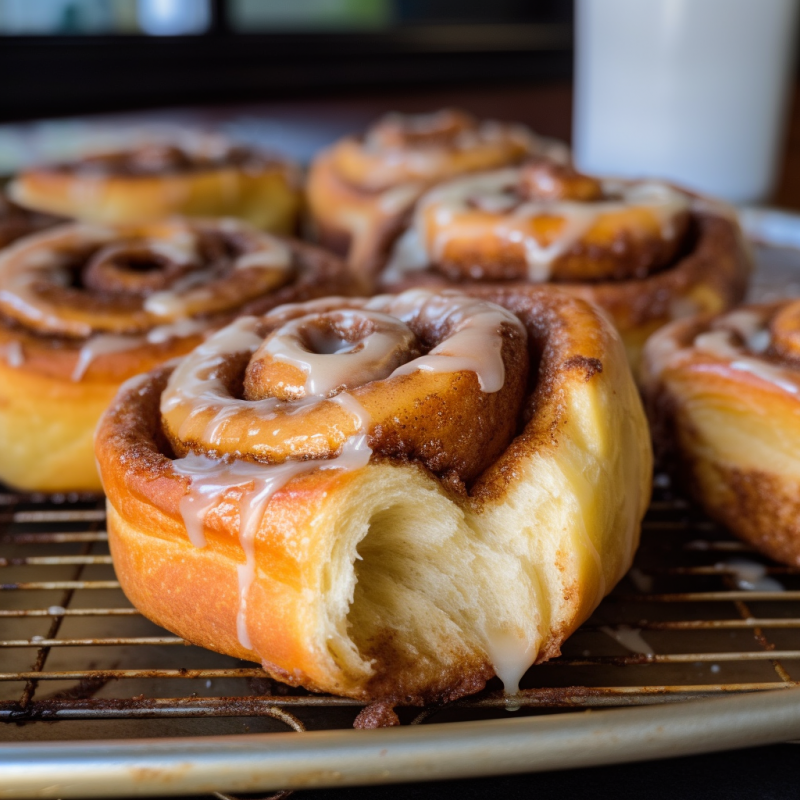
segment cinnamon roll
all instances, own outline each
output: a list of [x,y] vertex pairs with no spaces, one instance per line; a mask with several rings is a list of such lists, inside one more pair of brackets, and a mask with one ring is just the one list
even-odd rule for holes
[[417,285],[436,287],[453,286],[480,295],[505,285],[523,292],[536,283],[556,282],[560,289],[599,305],[612,319],[623,337],[632,366],[637,372],[643,343],[652,332],[670,320],[696,313],[724,311],[743,298],[752,262],[733,214],[722,207],[661,182],[599,179],[579,173],[571,166],[536,157],[522,165],[460,178],[436,187],[422,197],[406,230],[398,237],[387,256],[376,260],[371,268],[383,289],[393,291]]
[[307,189],[310,214],[320,243],[343,256],[348,254],[352,267],[362,275],[374,258],[383,253],[418,198],[432,186],[462,174],[516,164],[531,154],[547,152],[555,158],[567,160],[569,156],[566,145],[539,137],[524,126],[493,121],[479,121],[462,111],[446,109],[434,113],[411,115],[391,113],[376,121],[363,135],[344,138],[316,157],[311,166]]
[[11,183],[7,191],[14,201],[28,208],[92,223],[113,224],[139,224],[177,215],[196,217],[233,217],[243,219],[258,228],[281,234],[292,234],[296,229],[301,202],[299,171],[292,164],[249,147],[234,145],[218,137],[196,137],[177,143],[152,143],[129,149],[87,156],[73,162],[24,170]]
[[706,512],[744,540],[773,558],[800,567],[800,348],[800,301],[744,306],[716,318],[703,317],[675,322],[653,336],[644,350],[645,393],[658,449]]
[[265,311],[277,304],[346,290],[343,265],[336,258],[314,248],[267,234],[234,220],[188,222],[176,220],[139,226],[104,227],[72,223],[20,240],[0,254],[0,442],[0,479],[20,489],[47,491],[100,489],[92,447],[92,434],[100,416],[124,380],[193,349],[210,330],[223,326],[242,310]]
[[272,676],[289,684],[365,699],[411,704],[448,699],[476,691],[496,673],[512,694],[529,666],[557,655],[562,642],[591,612],[630,565],[650,491],[651,452],[644,414],[617,333],[590,305],[545,288],[521,296],[497,294],[503,306],[453,293],[418,290],[366,299],[333,298],[285,306],[263,315],[242,318],[216,333],[177,366],[158,368],[122,390],[99,426],[95,449],[108,501],[108,528],[116,572],[129,599],[148,617],[191,642],[244,659],[259,661]]

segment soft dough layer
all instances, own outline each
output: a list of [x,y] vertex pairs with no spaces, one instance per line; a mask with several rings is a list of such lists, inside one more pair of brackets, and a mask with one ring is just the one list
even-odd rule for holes
[[236,572],[243,560],[235,489],[205,516],[203,548],[191,544],[179,509],[190,479],[177,474],[164,451],[158,408],[169,370],[156,371],[121,393],[100,426],[97,453],[109,502],[109,533],[117,574],[129,598],[145,615],[192,642],[246,659],[260,660],[272,675],[289,683],[360,698],[415,703],[452,698],[478,690],[496,672],[512,692],[528,666],[559,654],[562,642],[585,619],[630,566],[650,491],[651,457],[643,413],[617,333],[585,303],[540,290],[534,303],[508,301],[526,326],[539,363],[538,382],[528,399],[520,434],[463,495],[416,463],[374,456],[367,466],[353,471],[316,469],[292,480],[272,496],[255,537],[255,576],[246,601],[250,649],[242,646],[235,622],[240,606]]

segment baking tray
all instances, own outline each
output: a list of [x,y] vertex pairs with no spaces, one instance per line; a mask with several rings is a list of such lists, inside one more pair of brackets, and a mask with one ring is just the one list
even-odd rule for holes
[[[400,710],[401,728],[358,732],[350,728],[361,704],[354,700],[306,693],[271,681],[257,666],[194,647],[143,619],[122,596],[108,555],[102,500],[87,497],[20,495],[0,489],[0,722],[0,796],[53,798],[174,795],[217,791],[238,792],[465,777],[615,763],[785,741],[800,737],[800,571],[770,562],[730,536],[673,492],[665,478],[657,475],[655,493],[643,527],[643,541],[632,570],[583,627],[566,642],[562,657],[528,671],[514,714],[494,681],[480,695],[440,707]],[[800,293],[800,217],[754,209],[742,215],[760,265],[753,286],[754,300]]]

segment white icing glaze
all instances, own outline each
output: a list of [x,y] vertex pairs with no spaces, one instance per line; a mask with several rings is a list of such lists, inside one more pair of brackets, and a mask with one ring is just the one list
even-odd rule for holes
[[627,575],[638,591],[644,593],[648,593],[652,591],[654,582],[652,576],[645,573],[637,567],[632,567],[627,574]]
[[426,355],[408,362],[395,370],[391,376],[410,374],[418,370],[445,373],[467,370],[476,372],[482,392],[492,393],[501,390],[505,380],[505,368],[502,356],[502,337],[499,332],[503,324],[516,329],[521,336],[525,336],[524,328],[518,318],[500,306],[447,291],[436,293],[424,290],[410,290],[395,297],[379,296],[369,301],[366,307],[384,310],[406,322],[415,316],[424,324],[434,323],[452,325],[451,334]]
[[641,630],[626,625],[612,626],[603,626],[599,629],[631,652],[646,655],[655,655],[655,652],[649,644],[641,635]]
[[181,278],[174,283],[171,289],[154,292],[145,299],[143,306],[146,311],[155,316],[166,319],[174,319],[188,315],[188,310],[194,303],[211,298],[211,292],[203,286],[213,278],[211,271],[207,270],[197,270]]
[[[516,631],[493,629],[488,629],[484,634],[484,641],[487,648],[487,654],[498,677],[504,685],[505,694],[512,697],[519,693],[519,683],[527,670],[533,663],[538,653],[537,642],[528,640],[523,631]],[[514,710],[519,707],[509,703],[506,710]]]
[[[62,330],[63,320],[49,304],[44,304],[35,288],[41,281],[67,287],[72,279],[68,265],[70,261],[69,253],[77,246],[100,246],[106,244],[114,238],[114,231],[99,226],[76,224],[67,229],[62,227],[21,239],[3,250],[0,260],[0,302],[17,311],[23,319],[52,330]],[[92,334],[89,324],[74,323],[72,332],[80,337]]]
[[133,336],[100,334],[92,337],[85,342],[79,352],[78,359],[71,376],[71,380],[75,382],[81,381],[93,360],[102,355],[129,350],[139,346],[144,340],[140,337]]
[[[214,273],[209,269],[198,269],[179,279],[168,289],[155,292],[145,299],[144,309],[155,316],[167,319],[173,319],[188,316],[197,304],[212,299],[212,294],[205,284],[214,279]],[[263,233],[258,233],[257,248],[238,256],[234,263],[234,269],[256,268],[274,270],[284,274],[292,268],[292,256],[291,249],[277,238]],[[225,219],[223,229],[230,231],[240,230],[241,226],[233,221]]]
[[244,648],[251,649],[252,644],[247,628],[248,593],[256,575],[256,539],[266,507],[273,495],[295,478],[318,469],[337,469],[354,470],[366,466],[371,454],[364,435],[349,439],[336,458],[323,461],[287,461],[281,464],[268,465],[237,460],[229,461],[215,460],[203,455],[190,454],[171,463],[176,473],[191,478],[188,490],[180,502],[180,511],[190,540],[197,548],[206,546],[204,528],[206,515],[233,489],[238,489],[239,539],[245,558],[244,563],[237,565],[239,597],[237,617],[237,637]]
[[260,235],[261,244],[258,249],[240,255],[235,262],[235,269],[251,268],[280,269],[284,270],[290,267],[292,262],[292,255],[291,250],[287,245],[276,238],[265,234]]
[[413,134],[422,135],[444,128],[448,125],[451,112],[445,110],[426,114],[407,115],[395,113],[386,114],[380,123],[368,132],[360,144],[354,140],[348,140],[368,156],[380,158],[379,164],[373,164],[365,184],[376,188],[397,183],[403,174],[420,182],[429,184],[452,174],[452,162],[454,154],[485,150],[488,156],[497,148],[502,147],[504,142],[525,153],[545,155],[565,164],[570,160],[569,150],[562,142],[538,136],[523,125],[487,120],[479,123],[475,128],[462,131],[450,139],[423,141],[411,145],[386,140],[382,125],[398,125]]
[[161,344],[175,338],[182,338],[193,336],[206,330],[209,326],[203,320],[184,319],[173,323],[156,327],[152,329],[144,336],[97,334],[88,339],[80,349],[77,362],[70,379],[76,382],[82,380],[91,363],[99,356],[110,353],[127,351],[149,344]]
[[[729,362],[729,366],[734,370],[751,374],[765,382],[793,395],[800,393],[800,382],[792,371],[759,359],[747,355],[743,349],[734,344],[731,331],[719,328],[728,319],[724,317],[717,321],[717,329],[702,333],[695,338],[694,347],[699,351]],[[757,336],[759,332],[749,334],[751,338]]]
[[[520,168],[508,168],[461,177],[432,189],[420,199],[412,226],[397,244],[387,266],[386,280],[396,281],[406,272],[421,269],[440,260],[450,240],[449,230],[440,230],[432,242],[428,241],[425,216],[429,209],[434,207],[438,224],[443,227],[456,215],[470,210],[471,205],[499,215],[494,231],[498,238],[523,246],[531,282],[543,282],[549,278],[552,264],[565,253],[588,231],[601,215],[618,212],[631,205],[647,208],[658,220],[661,234],[665,239],[675,236],[674,220],[677,213],[690,209],[691,201],[687,195],[665,184],[653,181],[641,182],[606,180],[601,183],[604,193],[615,198],[594,202],[556,201],[518,202],[514,200],[520,177]],[[544,215],[561,217],[566,221],[559,235],[549,245],[542,245],[530,232],[529,220]]]
[[326,396],[339,387],[352,387],[388,377],[399,361],[405,360],[397,356],[413,346],[416,338],[410,329],[401,321],[386,314],[369,310],[343,309],[326,315],[336,321],[339,327],[352,329],[360,322],[373,323],[377,329],[358,342],[351,343],[337,337],[316,337],[313,343],[315,352],[309,352],[300,333],[305,330],[307,336],[314,332],[313,321],[319,316],[312,314],[290,321],[273,333],[255,355],[268,354],[277,360],[296,366],[306,373],[305,395]]
[[[393,371],[389,377],[413,373],[417,370],[449,373],[462,370],[475,371],[482,391],[495,392],[503,387],[505,376],[500,329],[503,325],[515,328],[521,336],[526,335],[522,324],[513,314],[494,304],[449,292],[434,293],[426,290],[411,290],[397,296],[383,295],[361,303],[367,313],[375,311],[395,317],[405,323],[416,317],[424,324],[432,323],[452,325],[451,335],[427,355],[410,361]],[[190,415],[203,413],[212,408],[216,411],[207,429],[219,436],[234,407],[254,411],[263,419],[273,418],[279,406],[287,408],[286,404],[273,398],[252,402],[231,397],[219,381],[210,375],[226,355],[238,352],[255,353],[263,342],[257,332],[260,323],[254,318],[245,316],[215,334],[183,361],[172,375],[161,398],[161,412],[166,413],[185,403]],[[302,366],[308,375],[307,386],[313,388],[312,393],[328,394],[331,384],[335,388],[352,380],[345,361],[343,374],[336,365],[335,358],[352,359],[355,354],[323,355],[313,359],[311,354],[290,352],[286,359]],[[294,309],[303,308],[315,313],[325,313],[337,302],[327,299],[304,305],[284,306],[272,312],[267,318],[281,317]],[[319,366],[326,359],[333,359],[330,368]],[[287,407],[302,409],[302,403]]]
[[22,366],[25,360],[24,351],[21,342],[17,341],[10,341],[5,344],[0,349],[7,364],[13,368],[18,368]]
[[763,564],[748,559],[738,558],[731,558],[717,565],[720,568],[731,574],[738,589],[746,591],[780,592],[785,591],[785,587],[777,580],[767,575],[767,567]]
[[175,338],[184,338],[201,333],[208,329],[208,323],[203,320],[188,318],[184,319],[180,319],[173,323],[157,326],[148,331],[145,338],[149,344],[160,344]]

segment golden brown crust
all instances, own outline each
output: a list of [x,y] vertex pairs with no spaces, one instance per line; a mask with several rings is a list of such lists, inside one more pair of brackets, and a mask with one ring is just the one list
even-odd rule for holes
[[[170,288],[156,285],[143,290],[140,285],[107,287],[102,281],[115,281],[117,276],[150,279],[157,267],[142,272],[121,268],[88,278],[92,286],[84,286],[81,263],[74,264],[73,286],[59,292],[58,280],[47,273],[20,294],[11,275],[25,277],[28,263],[58,262],[57,253],[75,252],[91,268],[95,252],[119,254],[108,242],[129,242],[137,236],[150,247],[163,228],[180,232],[194,229],[181,222],[102,231],[101,242],[84,238],[87,226],[69,225],[18,242],[0,258],[0,434],[5,444],[0,461],[0,479],[18,488],[37,491],[100,490],[100,484],[94,462],[92,434],[100,416],[124,380],[191,351],[209,333],[242,312],[261,313],[277,305],[350,289],[341,261],[309,245],[284,241],[280,244],[291,249],[294,272],[274,292],[260,295],[247,285],[239,301],[229,291],[221,309],[162,319],[145,311],[142,304],[152,289]],[[224,292],[218,291],[213,299],[218,306]],[[65,334],[62,330],[79,332],[86,329],[87,335]],[[237,271],[245,276],[252,268]],[[182,273],[169,279],[182,280]]]
[[800,427],[796,421],[800,412],[800,377],[795,360],[784,358],[777,347],[787,319],[793,317],[795,303],[780,303],[760,306],[745,306],[719,317],[702,317],[670,324],[653,337],[645,349],[645,395],[658,455],[709,515],[768,556],[796,566],[800,564],[800,527],[798,520],[800,489],[800,467],[796,455],[800,440]]
[[69,164],[29,169],[19,174],[9,186],[9,195],[22,206],[83,221],[107,224],[137,224],[175,215],[198,217],[236,217],[273,233],[290,234],[296,231],[301,202],[298,173],[295,167],[287,162],[244,148],[216,143],[212,151],[204,152],[202,142],[179,145],[151,145],[120,152],[91,156]]
[[[259,660],[274,677],[292,684],[366,699],[410,703],[451,699],[478,690],[494,672],[492,657],[472,623],[435,617],[454,597],[446,587],[463,584],[470,603],[499,602],[488,622],[500,625],[507,601],[532,626],[529,663],[556,655],[564,639],[583,621],[629,565],[649,491],[650,455],[639,401],[617,335],[587,304],[546,289],[533,290],[525,296],[499,293],[496,299],[519,316],[528,334],[531,364],[539,375],[516,419],[521,431],[482,475],[457,492],[412,460],[373,456],[368,466],[349,471],[313,469],[289,481],[272,496],[255,534],[255,576],[245,604],[250,647],[244,647],[236,630],[241,607],[236,575],[243,558],[238,504],[242,489],[230,489],[204,518],[205,547],[191,545],[180,507],[191,481],[177,470],[164,437],[159,407],[170,369],[160,368],[120,394],[104,418],[97,436],[97,455],[109,501],[109,534],[117,573],[129,598],[145,615],[191,641],[238,657]],[[430,616],[415,615],[427,630],[417,639],[392,623],[394,611],[378,603],[391,570],[410,559],[393,591],[408,592],[408,602],[429,603]],[[343,582],[339,569],[351,574],[353,583],[342,589],[345,604],[332,624],[333,585]],[[500,568],[516,574],[514,589],[507,591]],[[430,583],[425,571],[433,567],[445,571]],[[430,632],[439,625],[453,626],[453,634]],[[433,543],[448,530],[440,551]],[[341,636],[355,649],[348,657]]]

